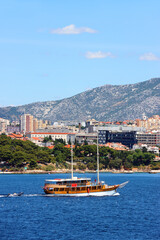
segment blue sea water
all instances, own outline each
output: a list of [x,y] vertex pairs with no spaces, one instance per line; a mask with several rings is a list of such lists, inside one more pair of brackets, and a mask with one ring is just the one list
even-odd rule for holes
[[[99,180],[103,180],[109,184],[117,184],[129,180],[129,183],[123,188],[119,190],[120,196],[104,197],[47,197],[43,192],[42,187],[45,179],[60,178],[65,178],[70,176],[68,174],[18,175],[0,175],[0,240],[35,239],[33,240],[42,239],[47,240],[51,239],[56,240],[70,240],[74,239],[78,240],[83,239],[94,240],[113,239],[156,239],[160,239],[160,174],[150,174],[146,173],[130,174],[116,174],[102,173]],[[15,192],[24,192],[24,195],[20,197],[5,197],[2,195]],[[76,174],[79,176],[95,178],[95,174]]]

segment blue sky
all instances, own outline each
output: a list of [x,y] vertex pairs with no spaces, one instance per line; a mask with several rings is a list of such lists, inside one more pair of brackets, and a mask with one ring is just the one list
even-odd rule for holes
[[124,84],[131,84],[147,80],[156,77],[160,77],[160,13],[159,15],[160,4],[160,0],[137,0],[133,1],[123,0],[83,0],[79,1],[71,0],[0,0],[0,84],[1,88],[0,101],[0,106],[16,105],[21,105],[39,101],[57,100],[72,96],[84,91],[107,84],[119,85]]

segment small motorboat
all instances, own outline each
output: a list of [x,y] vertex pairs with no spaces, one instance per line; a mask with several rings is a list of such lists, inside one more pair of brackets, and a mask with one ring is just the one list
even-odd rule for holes
[[23,195],[23,192],[18,193],[8,194],[7,197],[15,197]]

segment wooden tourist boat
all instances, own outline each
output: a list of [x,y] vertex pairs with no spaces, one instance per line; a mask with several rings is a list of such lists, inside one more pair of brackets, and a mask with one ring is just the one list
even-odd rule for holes
[[96,182],[91,182],[91,178],[80,178],[74,177],[70,179],[61,179],[47,180],[45,181],[44,192],[47,194],[52,194],[62,196],[107,196],[116,194],[116,190],[119,188],[121,188],[128,183],[126,182],[122,184],[108,186],[102,181],[98,183]]
[[99,181],[99,155],[98,142],[98,138],[97,140],[97,178],[98,179],[93,182],[91,182],[91,178],[83,178],[73,177],[73,149],[71,145],[71,178],[67,179],[51,179],[45,180],[45,184],[43,188],[45,193],[47,194],[51,194],[57,196],[108,196],[115,195],[118,188],[122,188],[124,186],[128,183],[128,181],[121,184],[108,186],[104,181]]

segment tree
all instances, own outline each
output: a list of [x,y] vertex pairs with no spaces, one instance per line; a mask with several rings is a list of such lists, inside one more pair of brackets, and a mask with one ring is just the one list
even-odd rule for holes
[[113,160],[110,160],[109,165],[110,168],[113,169],[111,168],[120,169],[122,164],[122,160],[117,158]]
[[50,134],[48,138],[51,143],[53,140]]
[[86,169],[86,165],[81,163],[77,163],[77,165],[78,169],[83,171],[84,170]]
[[22,151],[18,151],[14,153],[13,156],[13,160],[12,158],[9,162],[10,165],[11,163],[11,166],[16,167],[23,167],[25,165],[27,158],[26,157],[26,153],[25,153]]
[[133,154],[133,164],[134,166],[138,166],[142,164],[143,163],[142,158],[143,160],[143,154],[141,150],[138,149],[137,148]]
[[45,137],[42,142],[46,144],[44,145],[47,146],[47,143],[50,141],[48,137]]
[[68,144],[71,145],[71,141],[69,137],[69,139]]
[[155,155],[151,153],[146,152],[144,153],[143,164],[148,165],[152,162],[151,161],[155,158]]
[[104,156],[106,157],[100,157],[100,164],[102,164],[104,168],[107,168],[109,164],[109,160],[110,161],[108,157],[109,156]]
[[132,169],[132,165],[133,167],[132,163],[126,160],[125,159],[124,165],[125,170],[126,169],[130,169],[128,170]]
[[9,145],[10,145],[12,140],[11,139],[11,138],[6,136],[5,134],[1,134],[0,137],[0,146],[4,145],[2,146]]
[[13,155],[9,145],[4,146],[0,147],[0,161],[5,162],[5,163],[10,161],[13,157]]
[[90,170],[96,170],[96,167],[94,163],[89,162],[87,165],[87,168]]
[[147,152],[147,148],[145,147],[143,147],[142,150],[143,153],[146,153]]
[[56,159],[55,157],[56,162],[61,163],[65,162],[65,157],[63,153],[59,152],[56,157]]
[[65,139],[64,141],[61,137],[60,139],[55,139],[54,144],[54,145],[61,144],[66,145]]
[[50,163],[52,159],[51,155],[47,152],[43,151],[38,151],[37,154],[37,158],[39,163],[45,164]]
[[88,145],[88,143],[86,139],[84,141],[84,145]]
[[31,160],[29,166],[29,168],[33,169],[37,167],[38,165],[36,161],[35,160]]

